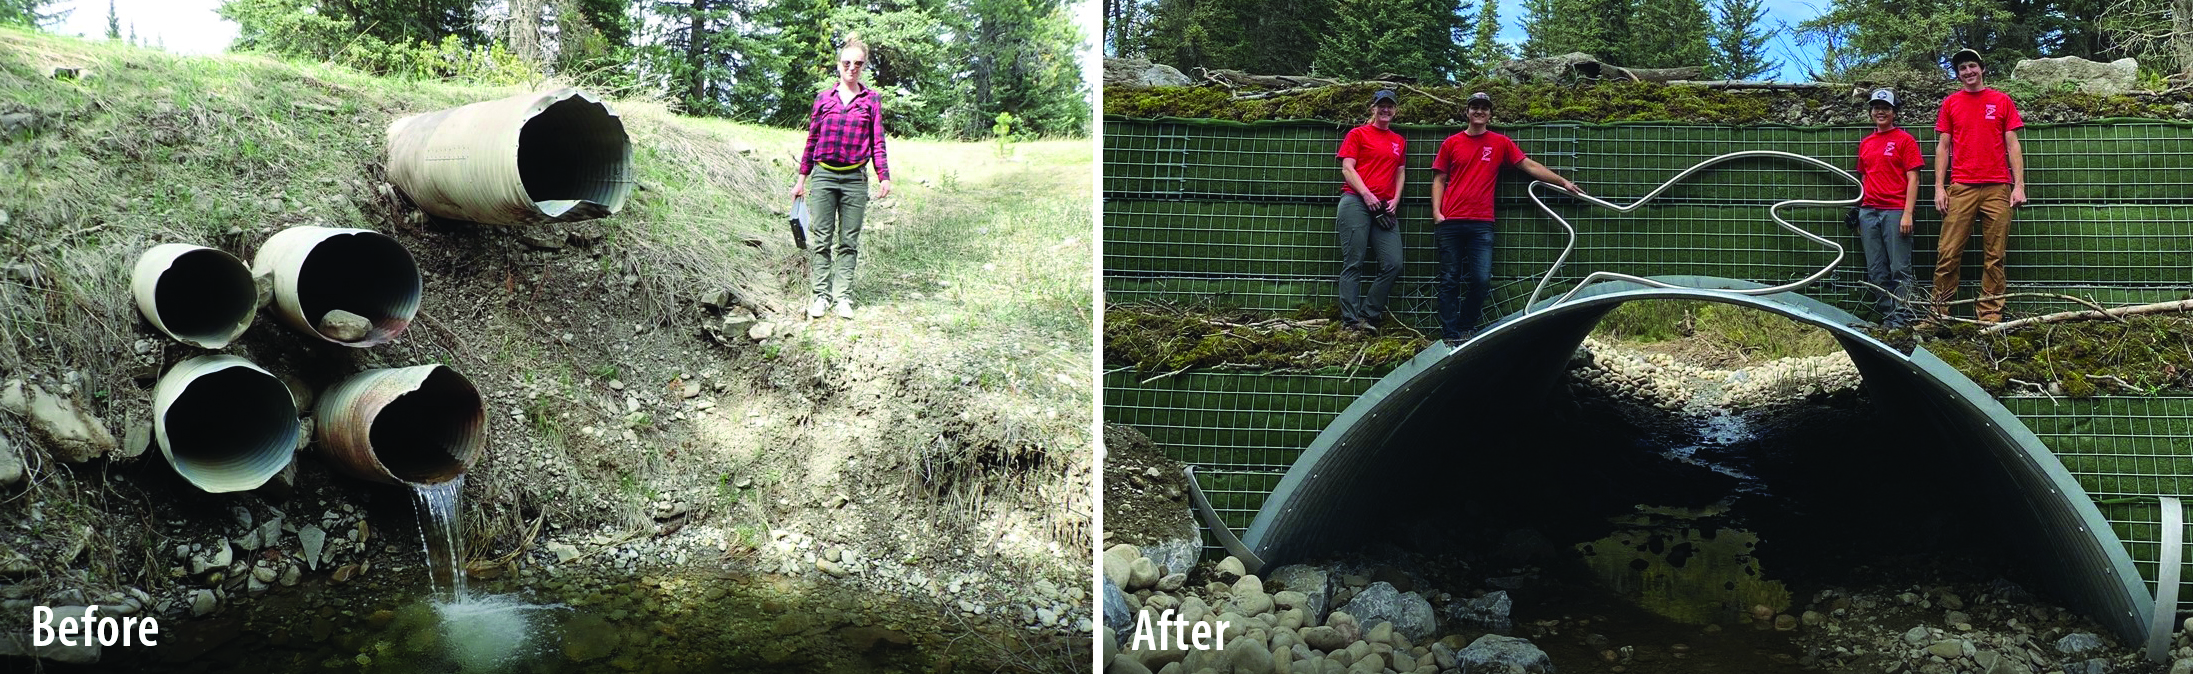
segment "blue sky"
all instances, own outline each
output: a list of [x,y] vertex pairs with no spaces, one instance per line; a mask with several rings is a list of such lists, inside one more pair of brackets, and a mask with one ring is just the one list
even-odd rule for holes
[[[1765,78],[1785,82],[1805,81],[1803,70],[1793,63],[1812,63],[1818,60],[1821,51],[1817,48],[1805,48],[1798,45],[1785,33],[1776,35],[1768,50],[1770,58],[1784,62],[1778,73],[1771,73]],[[1826,0],[1815,2],[1804,0],[1765,0],[1763,5],[1767,13],[1764,23],[1770,28],[1778,28],[1784,23],[1795,25],[1825,12],[1828,6]],[[1500,41],[1512,46],[1519,45],[1524,41],[1522,0],[1499,0],[1499,18],[1503,28],[1498,36]],[[1713,11],[1712,0],[1706,0],[1709,14]]]

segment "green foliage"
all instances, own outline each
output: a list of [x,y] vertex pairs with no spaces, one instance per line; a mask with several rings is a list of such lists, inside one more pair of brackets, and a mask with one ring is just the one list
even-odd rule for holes
[[123,36],[119,17],[113,0],[109,0],[109,11],[107,17],[107,24],[106,35],[107,39],[114,40],[122,39]]
[[1463,58],[1471,67],[1469,74],[1473,76],[1482,76],[1487,68],[1512,56],[1510,48],[1496,39],[1500,29],[1497,0],[1480,2],[1480,7],[1473,30],[1473,39]]
[[1469,15],[1464,8],[1468,0],[1331,0],[1333,14],[1317,47],[1314,70],[1322,76],[1356,80],[1377,79],[1388,73],[1425,82],[1453,81],[1465,67],[1462,45],[1452,37],[1471,27]]
[[[435,33],[424,25],[408,25],[402,29],[376,31],[371,24],[361,27],[360,19],[344,18],[345,12],[328,10],[321,0],[226,0],[215,12],[240,26],[239,36],[230,49],[323,61],[355,68],[369,73],[421,79],[458,79],[496,85],[525,84],[540,80],[539,71],[499,43],[488,44],[468,37],[471,32],[446,30],[430,40],[411,41],[402,35]],[[362,12],[360,16],[378,16],[372,12]],[[382,35],[398,36],[391,41]]]
[[1968,47],[1979,50],[1992,64],[2002,65],[2014,55],[2009,49],[1998,49],[1996,27],[2012,24],[2018,19],[1997,0],[1917,0],[1913,2],[1891,2],[1887,0],[1835,0],[1828,12],[1796,26],[1799,43],[1822,48],[1821,62],[1811,67],[1815,78],[1842,78],[1861,68],[1887,64],[1947,70],[1946,58],[1957,49]]
[[1339,369],[1378,372],[1413,357],[1431,343],[1428,339],[1387,319],[1377,335],[1361,336],[1344,332],[1335,307],[1303,308],[1288,317],[1211,307],[1190,308],[1165,305],[1111,305],[1106,308],[1104,357],[1107,367],[1135,366],[1143,372],[1157,374],[1199,368],[1300,371]]
[[1615,62],[1626,66],[1660,68],[1703,65],[1709,62],[1711,55],[1708,38],[1711,23],[1702,0],[1639,0],[1627,22],[1628,34],[1623,42],[1621,60]]
[[1527,37],[1523,49],[1525,58],[1582,52],[1611,63],[1627,64],[1629,56],[1624,49],[1631,33],[1629,23],[1634,8],[1629,0],[1525,0],[1524,7],[1526,15],[1523,23]]
[[998,156],[1002,158],[1011,156],[1012,125],[1015,119],[1009,112],[999,112],[995,119],[995,123],[992,128],[992,133],[997,148]]
[[[2193,390],[2193,319],[2171,315],[2132,316],[2126,322],[2092,321],[2050,323],[1985,336],[1966,323],[1919,333],[1926,348],[1994,394],[2049,393],[2077,398],[2099,395],[2146,395]],[[1906,330],[1883,333],[1888,341],[1908,341],[1915,334]]]
[[58,25],[72,10],[46,11],[48,7],[57,4],[57,0],[0,0],[0,26],[13,26],[43,29]]
[[[933,135],[948,131],[950,123],[945,117],[950,107],[967,96],[966,84],[953,79],[954,49],[943,42],[939,34],[940,18],[921,8],[874,13],[856,5],[832,11],[830,23],[840,34],[858,33],[869,46],[868,82],[886,94],[885,111],[887,128],[908,135]],[[833,70],[798,90],[803,93],[801,114],[814,92],[837,81]]]
[[[1502,101],[1495,124],[1512,124],[1549,121],[1585,121],[1589,122],[1679,120],[1724,123],[1751,123],[1769,120],[1771,98],[1699,87],[1674,87],[1651,83],[1610,82],[1577,86],[1476,82],[1456,87],[1419,87],[1424,93],[1457,102],[1479,89]],[[1316,119],[1348,124],[1360,123],[1364,104],[1377,84],[1324,87],[1297,95],[1258,100],[1235,101],[1222,89],[1203,87],[1166,87],[1132,91],[1107,91],[1104,103],[1106,115],[1139,118],[1168,116],[1243,121]],[[1405,92],[1395,118],[1401,124],[1451,124],[1461,122],[1461,107]],[[1807,104],[1828,105],[1828,100]]]
[[1760,29],[1767,15],[1762,0],[1716,0],[1717,17],[1712,30],[1713,50],[1708,62],[1708,76],[1712,78],[1740,80],[1753,79],[1780,69],[1781,62],[1767,57],[1767,46],[1776,31]]
[[1689,339],[1715,350],[1739,354],[1752,361],[1824,355],[1841,351],[1841,346],[1826,331],[1771,313],[1727,304],[1699,301],[1655,300],[1625,303],[1612,311],[1593,329],[1593,334],[1604,338],[1641,343],[1650,343]]
[[1155,7],[1146,54],[1151,59],[1192,73],[1194,68],[1227,68],[1267,74],[1300,74],[1309,72],[1315,58],[1318,41],[1309,37],[1323,34],[1332,12],[1332,0],[1163,0]]

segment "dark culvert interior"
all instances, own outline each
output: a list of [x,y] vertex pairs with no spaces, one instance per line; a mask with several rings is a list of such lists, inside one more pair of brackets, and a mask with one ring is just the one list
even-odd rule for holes
[[[2043,650],[2063,632],[2111,632],[2063,608],[2068,599],[2050,593],[2046,568],[2031,565],[2051,554],[2009,512],[2024,508],[2025,496],[1929,405],[1909,405],[1907,389],[1878,394],[1889,383],[1870,379],[1859,389],[1739,410],[1669,411],[1574,385],[1566,372],[1542,389],[1519,377],[1455,376],[1419,394],[1360,479],[1367,484],[1342,499],[1363,527],[1324,534],[1328,553],[1309,560],[1373,578],[1411,578],[1458,601],[1501,590],[1513,601],[1511,634],[1530,638],[1564,671],[1668,672],[1873,671],[1909,666],[1908,646],[1868,649],[1918,625],[1936,626],[1952,638],[2025,624],[2033,647]],[[1441,628],[1470,638],[1499,628],[1445,617]]]
[[580,201],[601,205],[613,211],[621,206],[630,189],[629,166],[630,149],[620,121],[604,105],[573,96],[552,104],[522,126],[518,147],[518,168],[529,197],[552,217],[560,217]]
[[307,320],[317,323],[327,312],[339,309],[363,316],[374,324],[369,340],[382,338],[401,327],[417,309],[422,290],[422,282],[417,264],[398,242],[380,234],[351,234],[330,237],[315,246],[302,265],[298,282],[299,302]]
[[175,335],[199,341],[226,341],[237,331],[239,323],[246,323],[256,308],[256,287],[248,269],[233,257],[215,250],[195,250],[176,257],[169,269],[162,274],[155,288],[155,297],[162,323]]
[[479,395],[467,381],[445,368],[436,368],[417,389],[397,397],[381,410],[372,422],[370,440],[377,459],[396,477],[407,482],[425,484],[445,482],[462,474],[484,427],[484,412]]

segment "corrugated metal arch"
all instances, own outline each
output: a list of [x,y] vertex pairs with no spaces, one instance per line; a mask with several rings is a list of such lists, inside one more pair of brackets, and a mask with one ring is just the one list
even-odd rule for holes
[[[1492,421],[1512,417],[1540,403],[1561,379],[1573,352],[1606,314],[1625,302],[1650,299],[1688,299],[1732,304],[1771,312],[1827,330],[1840,342],[1862,374],[1868,394],[1881,404],[1916,412],[1946,438],[1963,440],[1950,445],[2003,500],[1996,506],[2008,528],[2032,544],[2032,561],[2052,594],[2108,627],[2128,643],[2143,642],[2153,601],[2125,549],[2092,501],[2055,456],[2019,420],[1980,387],[1923,348],[1906,355],[1853,327],[1863,321],[1833,306],[1791,292],[1757,297],[1712,290],[1760,288],[1756,283],[1707,277],[1658,277],[1685,288],[1648,288],[1627,282],[1598,284],[1564,303],[1507,317],[1456,351],[1436,344],[1397,369],[1351,404],[1296,461],[1257,514],[1240,543],[1267,566],[1356,546],[1361,504],[1372,502],[1380,484],[1372,476],[1387,446],[1405,446],[1417,435],[1449,431],[1473,417]],[[1498,380],[1500,387],[1476,385]]]

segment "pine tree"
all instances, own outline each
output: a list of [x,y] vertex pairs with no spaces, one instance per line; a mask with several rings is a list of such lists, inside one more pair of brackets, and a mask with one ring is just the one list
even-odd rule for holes
[[1477,17],[1473,39],[1466,53],[1466,58],[1472,65],[1472,75],[1482,76],[1493,66],[1511,57],[1509,48],[1496,40],[1499,29],[1498,14],[1498,0],[1483,0]]
[[1195,68],[1232,68],[1262,74],[1305,74],[1311,70],[1321,41],[1307,38],[1325,33],[1335,0],[1159,0],[1154,10],[1146,55],[1152,60],[1192,73]]
[[1466,16],[1452,0],[1335,0],[1333,15],[1318,46],[1314,70],[1322,76],[1365,80],[1389,73],[1424,81],[1448,81],[1458,76],[1467,59],[1455,37],[1458,30],[1469,25]]
[[1628,21],[1629,33],[1618,64],[1626,66],[1649,68],[1663,68],[1707,65],[1712,55],[1708,39],[1712,26],[1701,0],[1641,0]]
[[1533,58],[1580,52],[1591,55],[1603,61],[1620,64],[1624,63],[1623,43],[1627,38],[1631,8],[1627,0],[1524,0],[1526,40],[1523,56]]
[[1782,63],[1766,56],[1767,45],[1774,33],[1761,27],[1766,15],[1762,0],[1717,0],[1718,17],[1713,30],[1714,51],[1709,67],[1709,77],[1738,80],[1751,79],[1779,70]]
[[61,23],[74,10],[44,11],[46,7],[55,4],[58,0],[0,0],[0,25],[28,27],[38,29],[50,28]]
[[110,40],[118,40],[122,38],[121,23],[115,5],[114,0],[109,0],[109,11],[107,19],[107,28],[106,37]]

